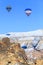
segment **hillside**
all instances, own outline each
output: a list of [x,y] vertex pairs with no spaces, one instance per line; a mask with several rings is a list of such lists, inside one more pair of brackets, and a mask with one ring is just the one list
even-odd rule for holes
[[[43,65],[43,30],[35,30],[37,31],[25,32],[13,32],[2,34],[0,34],[0,65],[4,64],[3,65],[9,64],[7,65],[14,65],[18,63],[18,65]],[[40,32],[40,33],[39,34],[39,32]],[[17,58],[18,58],[18,59],[17,60]],[[2,63],[2,61],[3,61],[3,62]]]

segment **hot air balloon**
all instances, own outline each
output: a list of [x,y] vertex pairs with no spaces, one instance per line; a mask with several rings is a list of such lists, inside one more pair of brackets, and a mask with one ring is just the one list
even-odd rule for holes
[[30,8],[26,8],[28,9],[25,9],[25,12],[28,17],[31,13],[32,11]]
[[9,32],[8,34],[5,35],[10,36]]
[[11,6],[7,6],[6,9],[9,13],[10,12],[12,8]]
[[27,46],[23,46],[20,48],[27,49]]
[[26,49],[27,49],[27,47],[26,43],[22,43],[21,46],[21,48]]

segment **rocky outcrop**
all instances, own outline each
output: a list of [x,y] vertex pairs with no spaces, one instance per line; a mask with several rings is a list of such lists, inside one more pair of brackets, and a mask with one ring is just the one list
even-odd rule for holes
[[[27,60],[26,62],[27,58],[25,52],[22,48],[21,48],[19,43],[15,43],[17,44],[13,43],[14,44],[11,43],[8,44],[7,42],[8,42],[9,39],[7,38],[4,38],[2,41],[1,43],[0,41],[0,65],[28,65]],[[7,41],[6,43],[6,39],[7,39]],[[3,42],[3,41],[4,41],[5,42]]]

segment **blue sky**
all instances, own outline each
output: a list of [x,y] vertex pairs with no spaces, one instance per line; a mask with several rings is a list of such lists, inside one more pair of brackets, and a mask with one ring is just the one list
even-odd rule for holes
[[[43,29],[43,0],[0,0],[0,33],[13,32],[24,32],[36,30],[41,29]],[[23,11],[27,8],[31,8],[32,10],[32,12],[30,16],[26,16],[25,12]],[[6,9],[7,4],[8,5],[11,5],[12,9],[11,12],[8,12]]]

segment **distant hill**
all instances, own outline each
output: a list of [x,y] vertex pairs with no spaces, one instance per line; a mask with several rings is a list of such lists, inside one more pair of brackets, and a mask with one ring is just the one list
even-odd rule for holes
[[[9,32],[4,34],[0,34],[0,40],[2,40],[2,38],[6,37],[10,38],[10,42],[13,42],[11,43],[16,42],[17,42],[21,44],[21,46],[24,44],[26,44],[28,47],[33,47],[34,45],[34,48],[37,43],[37,47],[35,47],[39,49],[40,46],[40,49],[43,49],[43,30],[35,30],[37,31],[24,32]],[[33,46],[32,46],[32,45],[33,45]]]

